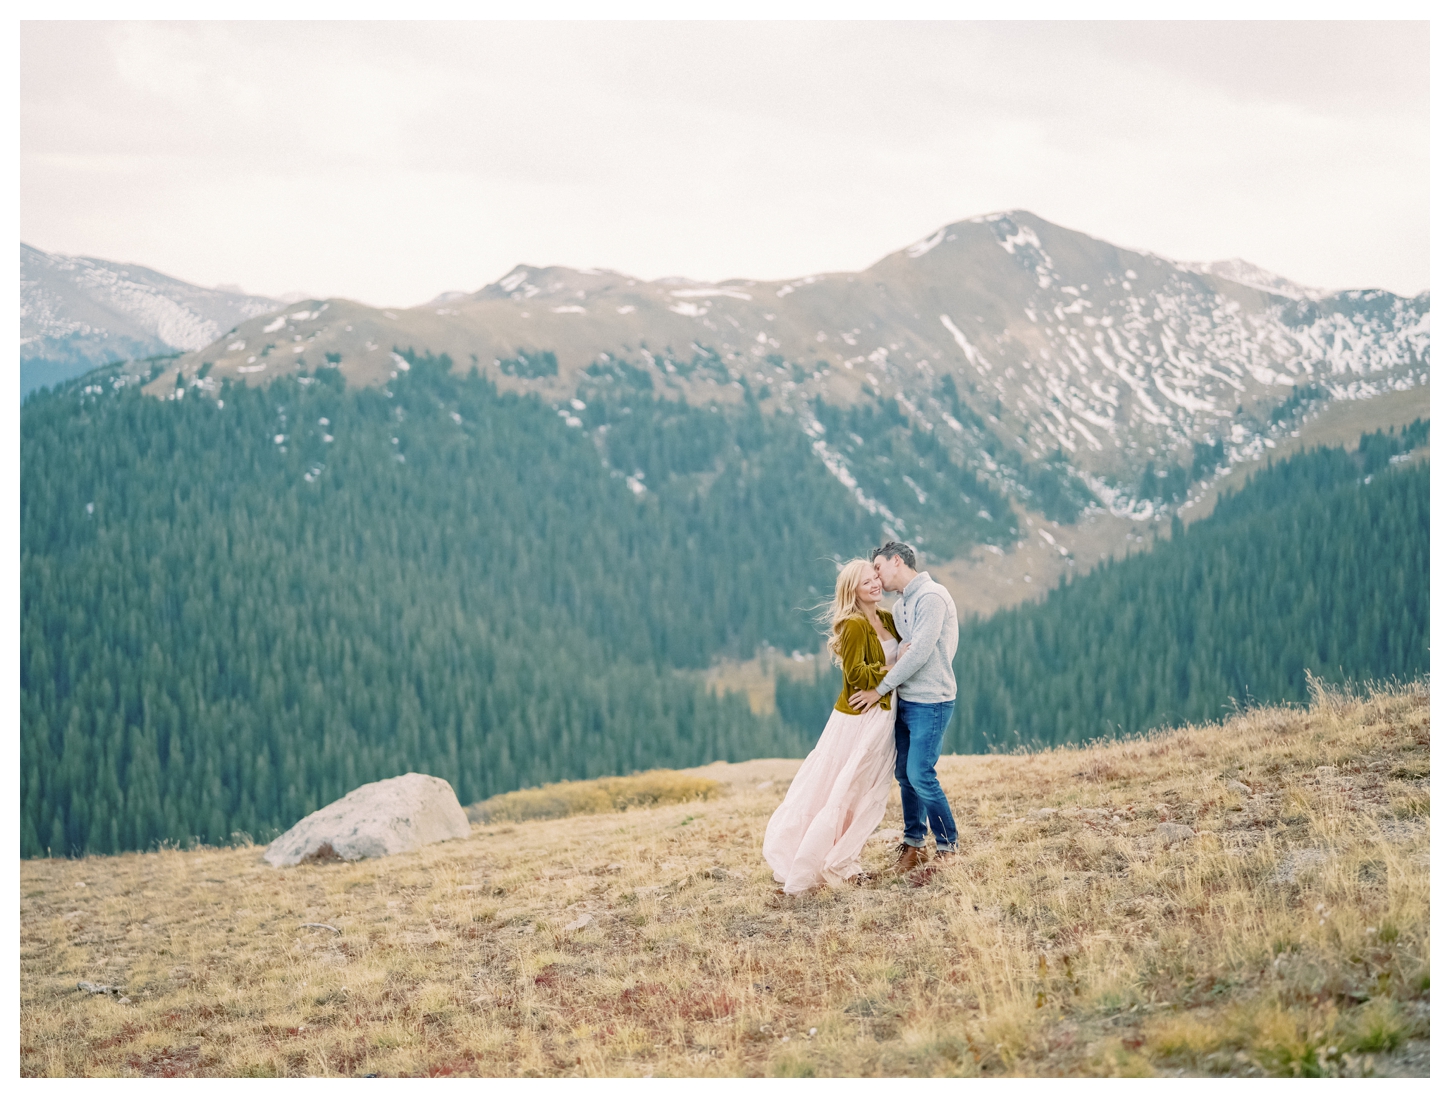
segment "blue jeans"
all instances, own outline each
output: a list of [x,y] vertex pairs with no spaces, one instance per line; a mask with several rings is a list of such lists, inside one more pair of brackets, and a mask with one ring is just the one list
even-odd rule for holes
[[912,847],[924,847],[929,823],[935,838],[937,851],[953,851],[957,849],[958,834],[954,819],[935,771],[944,733],[953,711],[954,701],[935,703],[912,702],[898,698],[895,728],[896,754],[895,774],[900,786],[904,821],[903,842]]

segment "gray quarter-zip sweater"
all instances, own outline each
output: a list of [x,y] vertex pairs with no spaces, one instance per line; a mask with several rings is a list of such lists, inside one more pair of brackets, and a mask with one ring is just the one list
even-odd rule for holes
[[935,703],[955,700],[957,690],[952,661],[958,648],[959,630],[956,606],[946,588],[933,580],[923,570],[908,584],[892,612],[903,643],[910,643],[910,648],[888,673],[877,689],[882,695],[895,688],[899,699],[921,703]]

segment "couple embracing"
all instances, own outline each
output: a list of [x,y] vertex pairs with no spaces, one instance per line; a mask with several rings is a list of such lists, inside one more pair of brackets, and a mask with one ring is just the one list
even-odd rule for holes
[[[815,749],[808,755],[766,828],[763,854],[785,894],[864,879],[859,854],[884,815],[893,776],[901,789],[904,828],[893,872],[916,872],[911,880],[919,884],[935,864],[955,856],[957,827],[934,770],[957,693],[952,663],[958,644],[957,610],[950,594],[924,571],[916,571],[916,555],[911,546],[893,540],[874,550],[870,560],[849,560],[839,571],[833,599],[824,618],[832,661],[842,669],[843,687]],[[880,607],[883,590],[901,593],[894,614]],[[928,857],[925,846],[928,827],[936,840],[935,859]]]

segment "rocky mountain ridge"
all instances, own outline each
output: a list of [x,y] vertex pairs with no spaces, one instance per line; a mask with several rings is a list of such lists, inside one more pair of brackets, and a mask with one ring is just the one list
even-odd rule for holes
[[40,385],[53,384],[106,363],[201,349],[238,322],[273,311],[281,302],[236,291],[200,287],[138,265],[51,253],[20,243],[20,346],[22,394]]
[[[950,224],[860,272],[823,273],[785,281],[661,279],[649,282],[608,270],[521,266],[471,295],[448,294],[413,309],[374,309],[340,299],[307,302],[243,322],[221,339],[180,359],[178,371],[152,383],[159,396],[230,377],[250,382],[333,364],[354,384],[383,385],[408,364],[398,352],[411,348],[449,356],[458,371],[476,368],[506,389],[533,391],[584,427],[571,405],[630,388],[718,408],[750,402],[795,417],[825,466],[854,494],[869,456],[854,433],[830,427],[819,407],[893,402],[917,431],[932,433],[962,467],[992,480],[1035,510],[1069,516],[1089,507],[1142,518],[1194,497],[1193,483],[1265,452],[1275,423],[1290,420],[1308,405],[1428,384],[1430,299],[1362,289],[1319,295],[1246,263],[1188,264],[1124,249],[1018,210]],[[890,519],[887,501],[862,498],[862,504]]]

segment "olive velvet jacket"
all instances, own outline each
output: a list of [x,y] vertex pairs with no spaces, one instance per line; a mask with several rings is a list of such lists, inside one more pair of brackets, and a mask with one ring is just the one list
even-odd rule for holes
[[[843,671],[843,687],[834,706],[836,711],[854,715],[859,713],[849,705],[849,697],[859,691],[876,688],[887,675],[884,649],[875,630],[863,615],[845,619],[841,624],[839,652]],[[900,635],[889,611],[879,610],[880,619],[892,636],[900,642]],[[889,709],[891,702],[889,692],[878,702],[880,708]]]

